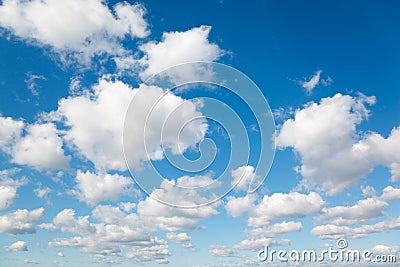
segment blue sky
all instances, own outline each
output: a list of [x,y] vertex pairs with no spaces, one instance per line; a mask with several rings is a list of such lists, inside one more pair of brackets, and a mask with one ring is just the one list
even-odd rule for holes
[[[0,266],[23,266],[32,264],[42,266],[137,266],[256,266],[265,264],[257,260],[257,251],[265,247],[289,250],[336,248],[336,239],[345,238],[351,249],[370,250],[375,254],[399,254],[400,148],[400,82],[398,78],[400,70],[400,3],[396,1],[258,1],[250,4],[238,1],[158,1],[128,2],[91,0],[79,1],[32,0],[28,1],[8,0],[0,4]],[[202,72],[198,65],[173,68],[164,72],[175,86],[191,80],[221,81],[221,86],[194,86],[168,92],[159,84],[143,83],[147,78],[175,65],[195,61],[208,61],[226,64],[242,72],[258,86],[239,88],[239,97],[224,87],[230,80],[216,71],[221,65],[208,65],[211,76]],[[140,182],[154,177],[149,168],[154,168],[162,177],[182,186],[202,186],[224,175],[225,182],[239,181],[236,187],[226,196],[206,206],[199,206],[215,198],[210,193],[201,196],[200,191],[175,187],[165,181],[149,190],[153,197],[168,203],[196,206],[192,209],[176,208],[160,203],[140,190]],[[277,146],[269,175],[255,194],[247,191],[252,178],[265,179],[262,170],[271,164],[266,160],[256,167],[260,147],[270,152],[272,139]],[[176,167],[170,164],[183,159],[200,159],[212,165],[197,172],[190,172],[192,161]],[[276,131],[275,138],[257,126],[257,122],[271,126],[272,118],[273,114]],[[243,125],[236,125],[234,117],[228,115],[227,105],[239,117]],[[247,150],[241,138],[244,128],[250,145]],[[138,185],[127,168],[125,157],[132,173],[142,177]],[[263,106],[257,87],[269,103]],[[156,138],[162,124],[164,141]],[[245,102],[254,96],[260,97],[258,102]],[[239,161],[247,152],[250,159],[246,162]],[[122,134],[131,138],[123,145]],[[124,131],[125,114],[129,122]],[[246,79],[235,72],[236,79]],[[163,101],[155,102],[162,95]]]

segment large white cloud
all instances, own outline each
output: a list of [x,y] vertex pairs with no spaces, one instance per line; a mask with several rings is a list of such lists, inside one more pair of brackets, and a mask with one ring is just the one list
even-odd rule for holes
[[144,7],[139,4],[129,4],[126,2],[116,4],[111,11],[103,1],[99,0],[71,0],[67,1],[47,0],[42,1],[38,0],[24,1],[20,0],[5,0],[0,7],[0,26],[7,29],[14,35],[29,42],[36,44],[50,46],[63,57],[67,56],[72,52],[83,63],[88,64],[92,56],[107,53],[113,55],[121,54],[125,51],[119,42],[127,36],[131,38],[137,37],[141,38],[146,37],[149,33],[147,22],[143,18],[146,12]]
[[14,200],[16,196],[16,188],[0,185],[0,210],[2,210],[8,207]]
[[30,166],[39,169],[66,169],[69,165],[70,156],[66,156],[63,147],[63,141],[59,135],[59,132],[56,128],[55,124],[51,123],[38,124],[26,124],[21,120],[15,120],[9,117],[4,117],[0,116],[0,149],[12,157],[11,161],[18,164]]
[[263,237],[256,237],[258,238],[253,238],[245,239],[238,243],[233,246],[234,249],[243,250],[248,250],[257,251],[266,246],[285,246],[290,245],[290,240],[286,239],[279,240],[275,240],[271,238]]
[[64,124],[69,128],[64,136],[66,140],[77,148],[81,154],[91,161],[100,169],[112,169],[125,170],[126,167],[123,155],[122,144],[122,133],[124,116],[130,100],[136,92],[127,85],[121,82],[112,82],[101,79],[97,85],[93,86],[93,92],[78,96],[72,96],[59,101],[59,107],[55,116],[62,116]]
[[247,225],[252,228],[247,231],[246,238],[239,243],[235,244],[233,248],[243,250],[257,250],[267,245],[288,245],[291,241],[287,239],[272,239],[278,236],[291,232],[301,231],[302,227],[302,223],[293,221],[283,221],[276,223],[272,222],[286,218],[302,218],[306,216],[320,211],[325,202],[318,193],[312,192],[308,194],[303,194],[296,192],[291,192],[286,194],[280,193],[275,193],[270,196],[266,195],[257,203],[258,196],[255,194],[248,194],[243,197],[229,197],[225,207],[228,214],[234,217],[240,217],[244,212],[248,212],[248,220]]
[[115,201],[123,195],[127,195],[133,192],[133,181],[131,178],[122,176],[117,174],[112,175],[110,174],[97,174],[89,172],[82,172],[78,170],[76,177],[76,183],[77,181],[76,189],[73,193],[77,195],[78,199],[90,205],[94,205],[102,201]]
[[388,186],[384,188],[382,192],[381,199],[389,201],[397,200],[400,199],[400,188],[395,188],[391,186]]
[[258,195],[256,194],[247,194],[243,197],[236,197],[230,196],[226,199],[228,200],[225,206],[225,208],[228,214],[233,217],[239,217],[246,212],[250,211],[252,207],[253,209],[254,207],[254,202],[258,199]]
[[27,251],[28,249],[27,245],[25,241],[19,241],[19,240],[14,242],[10,245],[5,247],[5,250],[8,251]]
[[[309,103],[302,109],[296,111],[294,119],[289,119],[283,123],[277,137],[277,145],[281,147],[291,147],[300,155],[301,165],[298,169],[304,178],[303,185],[310,186],[320,186],[330,194],[335,194],[345,189],[354,183],[355,179],[367,175],[375,165],[381,164],[392,168],[392,174],[397,173],[393,169],[400,160],[399,153],[394,152],[400,149],[400,128],[394,128],[387,139],[376,133],[369,133],[362,135],[356,131],[356,127],[370,114],[366,106],[375,103],[375,98],[362,95],[353,96],[337,94],[332,97],[323,98],[319,103]],[[394,174],[392,180],[397,179]]]
[[233,178],[231,185],[236,187],[234,189],[237,191],[246,191],[250,189],[250,184],[255,180],[260,178],[255,173],[255,169],[253,166],[247,165],[246,166],[242,166],[232,171],[231,174]]
[[311,231],[311,233],[317,236],[322,239],[336,239],[345,237],[348,238],[362,238],[374,233],[386,232],[388,231],[400,229],[400,217],[394,219],[386,221],[382,221],[374,224],[368,225],[363,225],[358,227],[340,226],[332,224],[321,225],[314,227]]
[[[142,78],[146,78],[159,72],[167,68],[181,63],[195,61],[216,61],[224,52],[217,44],[211,43],[208,39],[211,27],[205,25],[182,32],[165,32],[162,37],[162,41],[158,42],[151,41],[139,47],[140,50],[144,53],[144,57],[141,59],[141,63],[145,68],[141,74]],[[190,70],[186,75],[194,75],[195,71]]]
[[13,203],[17,196],[17,192],[18,188],[26,184],[27,182],[25,178],[19,179],[14,178],[10,178],[10,176],[14,176],[13,175],[18,172],[15,170],[2,170],[4,171],[0,171],[0,211],[8,207]]
[[275,193],[271,196],[265,195],[259,204],[256,205],[251,211],[249,218],[249,226],[260,227],[268,225],[272,220],[280,218],[301,218],[314,213],[318,212],[325,203],[325,202],[318,193],[312,192],[308,194],[303,194],[296,192],[291,192],[287,194],[279,193]]
[[[192,208],[178,208],[166,205],[158,201],[151,197],[149,197],[144,200],[139,202],[137,206],[138,213],[140,217],[145,219],[150,224],[154,224],[160,229],[172,232],[182,230],[190,230],[195,228],[200,220],[206,219],[210,217],[218,214],[217,208],[220,204],[220,201],[209,205]],[[151,194],[158,199],[162,199],[171,203],[182,203],[188,206],[195,206],[201,203],[207,203],[194,189],[189,194],[187,190],[183,191],[178,187],[172,185],[167,181],[163,181],[159,189],[155,189]],[[179,185],[179,178],[177,183]]]
[[359,200],[355,205],[351,206],[338,206],[327,208],[322,208],[320,216],[319,214],[318,219],[328,221],[333,224],[338,225],[347,225],[358,224],[366,221],[370,219],[384,215],[384,211],[388,205],[386,202],[377,198],[369,198],[367,199]]
[[36,233],[35,227],[42,219],[42,215],[44,210],[43,208],[39,208],[34,210],[29,211],[25,209],[19,209],[13,212],[4,214],[5,215],[0,215],[0,233],[5,233],[13,235],[19,234],[30,233]]
[[236,255],[236,251],[233,249],[229,247],[225,246],[215,245],[211,245],[209,251],[212,255],[219,257],[232,257]]
[[[169,254],[168,245],[166,241],[157,238],[152,235],[156,230],[153,226],[148,224],[135,213],[127,213],[118,208],[119,207],[105,206],[97,206],[93,211],[93,216],[98,222],[91,222],[89,216],[76,216],[76,211],[72,209],[64,209],[55,216],[51,223],[41,224],[40,227],[51,231],[59,230],[63,232],[71,233],[74,236],[66,238],[56,238],[47,244],[51,247],[71,247],[78,248],[83,252],[91,253],[96,257],[100,257],[102,261],[106,261],[108,256],[122,256],[135,262],[142,262],[155,261],[165,259]],[[121,251],[120,246],[124,246],[124,252]],[[180,239],[186,239],[186,236],[182,235]]]
[[29,125],[26,130],[27,134],[16,143],[12,150],[12,160],[14,163],[27,165],[39,169],[47,168],[56,169],[68,169],[70,157],[65,155],[63,147],[63,140],[58,136],[58,132],[55,125],[52,123],[47,123],[45,124],[37,124]]
[[302,228],[302,223],[300,222],[288,221],[290,222],[284,221],[282,222],[273,224],[258,228],[254,228],[249,232],[248,236],[254,238],[268,237],[269,238],[291,232],[299,232]]
[[22,132],[24,126],[24,122],[21,120],[15,120],[10,117],[2,117],[0,114],[0,149],[6,153],[10,153],[11,149],[11,148],[19,138]]
[[[129,138],[127,139],[126,152],[132,165],[140,165],[140,161],[146,161],[150,158],[157,159],[162,158],[161,133],[163,134],[164,147],[172,149],[174,153],[182,153],[188,147],[202,140],[207,129],[207,125],[203,119],[198,119],[188,124],[192,119],[201,116],[195,103],[183,99],[170,93],[165,93],[161,88],[141,85],[139,89],[134,89],[119,81],[112,82],[105,79],[100,79],[99,83],[93,87],[92,91],[80,96],[70,97],[60,100],[57,112],[53,113],[53,117],[61,117],[68,129],[65,135],[67,142],[77,148],[81,154],[94,163],[97,169],[105,171],[109,169],[126,170],[126,165],[123,153],[122,139],[125,115],[131,99],[139,93],[140,99],[130,112],[128,117],[132,127],[125,133]],[[146,137],[143,133],[146,124]],[[145,139],[147,147],[143,146]],[[185,124],[183,131],[179,132]],[[158,103],[153,109],[154,103]],[[165,119],[170,115],[169,120]],[[162,100],[157,101],[162,96]]]

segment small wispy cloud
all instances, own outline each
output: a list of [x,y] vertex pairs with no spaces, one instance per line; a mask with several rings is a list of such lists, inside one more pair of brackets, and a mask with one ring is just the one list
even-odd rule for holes
[[311,94],[314,88],[318,85],[320,81],[320,77],[322,72],[322,70],[319,70],[314,73],[314,75],[309,80],[304,82],[300,82],[303,88],[306,89],[307,93],[310,94]]
[[27,73],[26,74],[27,78],[25,81],[27,87],[32,94],[32,95],[37,96],[39,96],[38,86],[36,82],[38,80],[47,80],[46,77],[45,77],[41,75],[35,75],[31,73],[33,72],[29,72]]
[[326,76],[324,79],[322,76],[323,71],[321,70],[316,70],[313,75],[309,77],[299,81],[294,81],[300,84],[302,88],[306,90],[307,95],[311,95],[314,89],[319,85],[328,86],[332,84],[333,80],[330,76]]

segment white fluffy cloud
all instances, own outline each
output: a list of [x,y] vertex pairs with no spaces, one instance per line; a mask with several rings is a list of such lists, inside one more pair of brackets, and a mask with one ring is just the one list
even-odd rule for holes
[[14,201],[17,196],[17,192],[18,188],[26,184],[26,180],[24,178],[20,179],[11,178],[8,176],[12,176],[15,172],[15,170],[2,170],[4,171],[0,171],[0,211],[10,206]]
[[57,169],[64,169],[68,168],[70,156],[65,156],[65,153],[63,147],[62,149],[63,143],[62,139],[58,136],[58,132],[55,125],[52,123],[48,123],[44,124],[38,124],[30,125],[26,128],[27,133],[24,137],[20,139],[12,149],[12,160],[14,163],[26,165],[40,169],[46,168]]
[[31,233],[36,233],[35,227],[42,219],[42,215],[44,210],[43,208],[39,208],[31,211],[24,209],[19,209],[14,212],[8,213],[0,216],[0,233],[4,233],[14,235],[18,234]]
[[300,222],[289,221],[289,222],[284,221],[282,222],[273,224],[258,228],[255,228],[250,231],[248,235],[249,236],[253,238],[269,237],[276,237],[276,236],[291,232],[297,232],[301,231],[302,227],[302,223]]
[[375,254],[386,255],[396,255],[400,253],[400,246],[388,246],[380,244],[375,246],[370,250]]
[[5,0],[0,7],[0,26],[7,29],[14,35],[20,38],[41,46],[50,46],[65,59],[71,52],[83,63],[88,64],[93,56],[105,53],[116,55],[124,53],[124,49],[119,42],[127,36],[131,38],[141,38],[145,37],[149,34],[147,22],[143,18],[146,12],[144,7],[139,4],[117,3],[111,11],[103,0],[73,0],[67,1],[47,0],[43,1],[37,0],[26,1],[18,0]]
[[[0,149],[11,155],[12,159],[11,161],[18,164],[30,166],[39,169],[51,168],[52,169],[63,169],[68,168],[70,157],[65,155],[63,147],[63,142],[56,127],[53,123],[37,124],[27,125],[21,120],[15,120],[9,117],[4,117],[0,116]],[[23,131],[26,131],[25,135],[23,135]]]
[[356,127],[368,116],[369,112],[365,105],[375,104],[375,97],[367,97],[361,94],[356,97],[338,94],[332,97],[323,98],[320,103],[311,103],[296,111],[294,119],[289,119],[284,122],[277,136],[277,145],[281,147],[291,147],[300,155],[301,165],[298,169],[304,178],[303,185],[310,186],[320,186],[330,194],[335,194],[345,189],[354,183],[357,178],[363,177],[369,173],[375,165],[382,164],[391,168],[400,161],[399,153],[395,153],[400,149],[400,128],[394,128],[387,139],[376,133],[368,133],[360,138],[360,134],[356,131]]
[[[146,68],[141,74],[142,78],[145,78],[155,74],[167,68],[181,63],[195,61],[216,61],[224,52],[218,45],[211,43],[208,39],[211,28],[210,26],[201,26],[184,32],[168,32],[164,33],[160,42],[149,42],[139,47],[139,49],[144,53],[144,57],[141,60],[141,64]],[[186,73],[186,75],[193,75],[193,71]]]
[[385,232],[392,230],[400,229],[400,217],[387,221],[382,221],[375,224],[369,225],[363,225],[359,227],[352,228],[348,226],[340,226],[332,224],[322,225],[314,227],[311,231],[311,233],[317,236],[322,239],[336,239],[345,237],[348,238],[360,238],[368,236],[370,234],[376,233]]
[[76,181],[77,183],[76,188],[73,192],[77,195],[78,199],[90,205],[94,205],[99,202],[108,200],[113,201],[118,200],[119,197],[123,195],[129,195],[132,191],[133,181],[131,178],[122,176],[117,174],[112,175],[110,174],[97,174],[89,172],[82,172],[78,170],[76,177]]
[[24,126],[24,122],[20,120],[13,120],[12,118],[8,117],[2,117],[0,114],[0,149],[6,153],[10,153],[11,149],[11,148],[16,142],[19,138],[22,132]]
[[303,194],[296,192],[291,192],[286,194],[280,193],[275,193],[270,196],[266,195],[257,203],[255,203],[258,198],[257,194],[248,194],[243,197],[229,197],[225,207],[228,214],[234,217],[240,217],[244,212],[248,212],[248,226],[252,228],[246,232],[247,238],[234,245],[234,249],[247,250],[257,250],[267,245],[287,245],[291,242],[287,239],[279,240],[273,238],[286,233],[299,231],[303,228],[301,222],[288,221],[290,222],[283,221],[276,223],[273,222],[280,219],[289,218],[302,218],[306,216],[320,211],[325,202],[318,193],[312,192],[308,194]]
[[93,92],[75,97],[70,97],[60,100],[58,110],[55,117],[61,116],[66,126],[70,128],[66,133],[65,138],[69,143],[74,145],[79,151],[83,155],[92,162],[100,169],[113,169],[126,170],[122,149],[122,133],[124,116],[130,100],[135,93],[133,89],[121,82],[111,82],[101,79],[97,85],[93,86]]
[[319,194],[312,192],[308,194],[303,194],[296,192],[291,192],[287,194],[279,193],[275,193],[271,196],[265,195],[259,204],[258,204],[251,210],[251,214],[249,217],[249,226],[260,227],[268,225],[270,221],[280,218],[301,218],[314,213],[318,212],[325,203]]
[[318,217],[319,220],[330,221],[330,223],[337,225],[349,225],[358,224],[366,221],[370,219],[378,217],[384,215],[384,211],[388,205],[385,201],[375,198],[367,198],[369,199],[359,200],[354,206],[337,206],[329,208],[323,208],[320,215]]
[[8,207],[14,200],[16,196],[16,188],[0,185],[0,210],[2,210]]
[[[41,228],[53,231],[57,230],[70,233],[74,236],[67,238],[56,238],[47,244],[51,247],[71,247],[78,248],[83,252],[92,253],[96,258],[99,257],[101,261],[105,261],[110,256],[122,256],[135,262],[144,262],[165,260],[169,253],[168,245],[166,241],[151,236],[156,230],[153,226],[149,224],[135,213],[127,213],[118,208],[119,207],[105,206],[97,206],[93,211],[93,217],[98,221],[97,223],[91,222],[89,216],[76,216],[76,211],[72,209],[65,209],[60,212],[53,218],[52,222],[39,225]],[[180,235],[178,240],[187,240],[188,236]],[[119,246],[125,247],[124,252],[121,251]]]
[[183,232],[182,233],[168,232],[166,235],[167,238],[173,242],[180,244],[182,244],[182,247],[185,248],[192,248],[193,246],[192,241],[191,243],[192,238],[187,233]]
[[[193,102],[185,101],[181,98],[170,93],[165,93],[161,88],[141,85],[139,89],[133,89],[120,81],[113,82],[102,79],[92,88],[92,92],[85,95],[67,98],[60,101],[58,110],[53,117],[61,117],[68,129],[64,137],[69,143],[77,148],[81,154],[94,163],[97,169],[104,170],[110,169],[121,170],[127,170],[123,152],[122,140],[125,114],[132,98],[139,93],[140,97],[133,109],[129,111],[128,122],[130,126],[127,133],[126,155],[133,165],[139,165],[142,160],[157,159],[163,158],[161,144],[161,132],[163,136],[164,147],[172,149],[174,153],[181,153],[188,147],[200,141],[204,137],[207,127],[204,120],[199,119],[184,125],[193,118],[201,116],[197,106]],[[148,155],[144,144],[144,140],[146,140]],[[163,125],[168,115],[170,120]],[[157,98],[163,96],[161,101],[157,102]],[[146,136],[142,133],[146,126]],[[184,126],[183,132],[177,133]],[[153,109],[154,103],[159,103]],[[151,116],[147,117],[150,112]]]
[[[194,229],[200,220],[205,219],[218,214],[216,208],[220,205],[219,201],[209,205],[192,208],[177,208],[163,204],[151,197],[149,197],[138,203],[137,208],[139,216],[146,219],[149,224],[154,224],[160,229],[172,232],[182,230]],[[159,189],[155,189],[151,194],[158,199],[162,199],[171,203],[182,203],[187,206],[195,206],[200,203],[206,203],[198,193],[194,190],[188,194],[187,193],[183,194],[181,189],[172,185],[168,181],[163,181]]]
[[177,234],[173,232],[170,232],[166,234],[166,237],[172,241],[178,243],[186,242],[191,241],[191,237],[186,234],[188,233],[179,233]]
[[239,190],[243,191],[247,191],[250,189],[250,185],[253,181],[254,180],[259,178],[254,172],[255,170],[253,166],[247,165],[246,166],[242,166],[232,171],[231,175],[234,178],[231,184],[233,186],[235,186],[235,190],[239,191]]
[[240,242],[234,245],[234,249],[242,250],[246,250],[257,251],[266,246],[285,246],[290,245],[290,240],[286,239],[279,240],[275,240],[271,238],[264,237],[261,237],[257,238],[252,238],[243,240]]
[[233,217],[239,217],[244,213],[248,211],[253,207],[254,207],[253,203],[258,199],[258,195],[256,194],[247,194],[243,197],[236,197],[230,196],[226,199],[228,200],[225,206],[225,210],[226,209],[228,214]]
[[200,111],[201,104],[194,101],[185,100],[169,92],[167,92],[158,87],[152,86],[141,85],[127,113],[125,124],[124,141],[124,146],[126,158],[128,163],[131,168],[140,165],[141,161],[145,161],[150,159],[159,160],[164,157],[163,150],[167,149],[171,150],[173,154],[181,154],[188,148],[203,140],[208,128],[207,122]]
[[212,255],[219,257],[232,257],[236,255],[236,251],[233,249],[229,247],[225,246],[211,245],[209,251]]
[[16,241],[10,245],[5,247],[5,250],[8,251],[27,251],[28,249],[26,242],[22,241]]
[[158,239],[154,239],[151,245],[143,246],[139,246],[133,247],[130,251],[126,253],[125,257],[137,263],[141,263],[148,262],[153,260],[159,264],[168,264],[169,262],[167,258],[170,254],[169,247],[167,243],[163,240]]
[[395,188],[391,186],[388,186],[384,188],[382,192],[381,199],[389,201],[392,201],[400,199],[400,188]]

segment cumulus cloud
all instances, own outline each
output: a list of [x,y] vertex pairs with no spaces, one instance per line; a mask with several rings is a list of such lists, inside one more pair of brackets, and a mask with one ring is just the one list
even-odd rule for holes
[[[220,201],[209,205],[192,208],[177,208],[172,206],[168,206],[158,201],[151,197],[149,197],[144,200],[139,202],[137,206],[137,210],[139,215],[147,220],[149,224],[154,224],[161,229],[172,232],[183,230],[190,230],[195,228],[200,220],[205,219],[218,214],[217,208],[220,204]],[[167,181],[163,181],[159,188],[150,193],[157,199],[162,199],[171,203],[182,203],[188,206],[195,206],[200,203],[204,203],[204,199],[194,190],[187,194],[187,190],[185,194],[183,194],[181,189],[172,185]]]
[[[166,237],[171,241],[182,244],[182,248],[193,248],[191,237],[184,231],[196,228],[199,221],[218,214],[217,208],[219,204],[215,203],[211,205],[189,209],[185,209],[168,206],[157,201],[150,197],[145,198],[136,204],[124,202],[117,206],[105,205],[99,205],[94,208],[91,216],[77,216],[76,211],[72,209],[65,209],[59,212],[50,223],[43,223],[38,226],[49,231],[60,231],[72,234],[72,237],[64,238],[56,238],[49,242],[50,247],[75,247],[84,252],[88,252],[97,256],[106,257],[116,255],[120,255],[136,262],[142,262],[153,261],[159,263],[167,262],[169,251],[167,242],[153,236],[161,230],[167,231]],[[194,193],[188,198],[179,191],[180,187],[174,187],[166,181],[159,189],[154,190],[153,194],[162,194],[167,198],[182,198],[195,204],[202,198]],[[125,248],[123,253],[119,248],[122,244]],[[189,182],[186,177],[184,183]]]
[[2,170],[4,171],[0,171],[0,211],[10,206],[14,201],[17,196],[17,192],[18,188],[26,184],[27,180],[23,178],[21,179],[11,178],[9,177],[16,173],[16,170]]
[[359,227],[340,226],[332,224],[321,225],[314,227],[311,231],[311,233],[317,236],[322,239],[336,239],[345,237],[350,239],[351,238],[360,238],[365,237],[371,234],[376,233],[385,232],[393,230],[400,229],[400,216],[398,218],[386,221],[382,221],[375,224],[369,225],[363,225]]
[[63,122],[70,129],[65,133],[65,138],[69,143],[77,148],[79,152],[92,162],[100,169],[112,169],[125,170],[126,166],[124,161],[122,145],[122,132],[124,116],[130,100],[134,94],[134,90],[127,85],[119,81],[113,82],[102,79],[92,89],[91,93],[73,97],[73,96],[60,100],[58,109],[56,113],[51,115],[57,119],[62,118]]
[[92,56],[106,54],[115,55],[124,54],[125,50],[119,42],[128,37],[133,38],[143,38],[149,34],[148,25],[144,18],[146,11],[142,4],[117,3],[112,10],[102,0],[75,0],[67,1],[47,0],[43,1],[37,0],[26,1],[18,0],[5,0],[0,7],[0,26],[4,28],[17,37],[40,46],[49,46],[58,54],[62,60],[78,59],[83,64],[90,64]]
[[15,242],[8,246],[7,246],[3,248],[7,251],[28,251],[28,248],[26,242],[22,241],[15,241]]
[[400,246],[388,246],[380,244],[375,246],[370,250],[375,254],[380,255],[396,255],[400,253]]
[[244,213],[248,211],[253,207],[254,207],[253,203],[258,199],[258,195],[254,194],[247,194],[243,197],[236,197],[230,196],[226,199],[228,200],[225,206],[225,208],[228,214],[233,217],[239,217]]
[[290,245],[290,240],[286,239],[278,240],[271,239],[273,238],[259,237],[261,238],[255,238],[245,239],[238,243],[234,245],[234,249],[242,250],[246,250],[257,251],[261,248],[263,248],[266,246],[285,246]]
[[[277,145],[282,148],[291,147],[300,154],[301,164],[297,170],[304,178],[302,186],[319,186],[330,194],[335,194],[342,191],[352,185],[358,178],[366,176],[377,165],[384,165],[392,169],[400,160],[399,154],[395,152],[400,148],[400,128],[394,128],[387,139],[376,133],[367,133],[363,135],[357,132],[356,127],[370,114],[366,106],[375,104],[375,97],[367,97],[361,94],[354,97],[347,95],[336,94],[332,97],[323,98],[319,103],[309,103],[302,109],[297,110],[293,119],[289,119],[283,123],[276,139]],[[394,175],[391,180],[396,180]]]
[[392,201],[400,199],[400,188],[395,188],[391,186],[388,186],[383,189],[382,194],[380,197],[381,199],[389,201]]
[[244,212],[248,212],[248,219],[247,224],[251,229],[247,230],[246,239],[234,245],[234,249],[247,250],[257,250],[266,245],[288,245],[291,241],[286,239],[279,240],[274,238],[280,235],[291,232],[296,232],[302,230],[302,222],[284,221],[276,223],[272,222],[286,218],[302,218],[306,216],[320,211],[325,202],[318,193],[312,192],[308,194],[303,194],[296,192],[291,192],[286,194],[280,193],[275,193],[270,196],[266,195],[257,203],[258,196],[255,194],[248,194],[243,197],[229,197],[225,207],[228,214],[234,217],[240,217]]
[[[70,157],[65,155],[63,147],[63,142],[55,125],[51,123],[26,125],[22,120],[14,120],[9,117],[5,118],[0,116],[0,149],[12,156],[12,162],[23,165],[27,165],[39,169],[44,169],[48,168],[55,169],[63,169],[68,168]],[[26,133],[23,135],[24,129]]]
[[186,233],[179,233],[177,234],[173,232],[170,232],[166,234],[166,237],[172,241],[177,243],[188,242],[186,241],[191,241],[191,237]]
[[21,120],[15,120],[10,117],[2,117],[0,114],[0,148],[3,152],[10,153],[12,147],[20,137],[23,129],[24,127],[24,122]]
[[318,212],[325,203],[325,202],[318,193],[312,192],[308,194],[303,194],[296,192],[291,192],[287,194],[279,193],[275,193],[271,196],[265,195],[259,204],[258,204],[253,208],[249,217],[249,226],[257,227],[261,227],[269,224],[270,221],[280,218],[301,218],[314,213]]
[[40,169],[48,168],[53,169],[66,169],[69,165],[70,156],[66,156],[63,147],[63,140],[58,136],[58,132],[55,125],[52,123],[47,123],[45,124],[37,124],[29,125],[26,130],[27,134],[16,143],[12,150],[12,161],[15,163],[29,166]]
[[8,207],[14,200],[16,196],[16,189],[12,187],[8,187],[1,185],[0,186],[0,210],[2,210]]
[[46,199],[49,193],[51,193],[51,189],[47,187],[42,187],[34,189],[34,193],[35,193],[37,197]]
[[138,263],[148,262],[152,260],[159,264],[168,264],[169,262],[167,258],[170,254],[169,247],[165,240],[158,239],[154,239],[152,245],[144,246],[140,247],[140,246],[133,247],[131,250],[126,253],[125,257]]
[[[153,237],[151,233],[155,233],[157,229],[135,213],[127,213],[117,207],[107,205],[105,206],[97,206],[93,211],[93,217],[98,221],[95,223],[90,221],[90,216],[77,216],[75,210],[71,209],[65,209],[58,213],[53,219],[51,223],[41,224],[41,228],[53,231],[58,230],[72,234],[74,236],[67,238],[55,238],[47,244],[51,247],[69,247],[78,248],[83,252],[91,253],[96,257],[101,257],[102,262],[108,259],[107,256],[122,256],[135,262],[144,262],[162,260],[169,256],[169,251],[167,241]],[[172,237],[177,239],[182,242],[188,240],[188,235],[178,235]],[[119,246],[125,246],[124,252],[121,251]]]
[[98,174],[92,173],[88,171],[84,172],[78,170],[76,177],[76,189],[72,191],[78,198],[80,200],[92,206],[99,202],[108,200],[113,201],[118,200],[120,196],[129,194],[134,191],[132,191],[133,181],[131,178],[122,176],[117,174],[112,175],[110,174]]
[[[159,42],[152,41],[142,45],[138,48],[144,53],[144,57],[141,59],[141,63],[144,67],[144,69],[141,73],[141,77],[145,79],[167,68],[181,63],[195,61],[214,61],[221,57],[225,52],[216,44],[212,43],[208,40],[211,27],[205,25],[182,32],[167,32],[163,33],[162,40]],[[199,70],[186,69],[186,73],[176,73],[176,78],[182,75],[189,77],[198,77],[199,73]],[[203,75],[208,72],[204,72]]]
[[359,200],[355,205],[351,206],[338,206],[327,208],[323,208],[318,218],[320,220],[330,221],[330,223],[337,225],[349,225],[358,224],[366,221],[373,218],[379,217],[384,215],[384,211],[388,205],[385,201],[375,198],[366,198],[368,199]]
[[166,235],[167,238],[172,241],[176,243],[181,244],[183,248],[192,248],[193,246],[192,241],[191,243],[192,238],[188,234],[184,232],[178,233],[172,232],[168,232]]
[[301,231],[302,227],[302,223],[300,222],[289,221],[289,222],[284,221],[282,222],[273,224],[257,228],[252,229],[249,233],[248,235],[252,238],[256,238],[267,237],[267,238],[276,237],[276,236],[291,232],[297,232]]
[[240,191],[246,191],[250,189],[250,185],[253,181],[254,184],[254,180],[261,178],[254,173],[255,170],[253,166],[247,165],[246,166],[242,166],[232,171],[231,176],[232,174],[233,180],[231,183],[232,186],[235,186],[235,190]]
[[[56,120],[61,116],[63,122],[69,128],[65,134],[65,138],[69,144],[77,148],[80,153],[95,164],[96,168],[100,170],[127,170],[123,152],[122,140],[125,114],[131,99],[139,94],[134,106],[129,112],[127,126],[125,151],[131,167],[140,165],[141,161],[146,161],[150,159],[161,159],[163,155],[161,144],[162,140],[165,148],[170,148],[175,153],[183,153],[185,149],[203,139],[207,128],[204,120],[196,119],[192,123],[184,124],[201,115],[195,103],[183,99],[170,93],[164,92],[161,88],[142,85],[138,89],[134,89],[119,81],[112,82],[105,79],[100,79],[99,83],[93,87],[91,92],[86,95],[65,98],[60,101],[58,111],[52,115]],[[180,134],[176,133],[185,125],[184,130]],[[146,136],[142,133],[146,127]],[[167,123],[165,119],[170,115]],[[143,141],[146,141],[146,148]],[[156,102],[161,96],[161,100]],[[161,141],[161,132],[163,136]],[[157,103],[156,107],[152,106]],[[150,117],[146,116],[151,113]]]
[[19,209],[14,212],[4,214],[0,216],[0,233],[4,233],[12,235],[28,233],[36,233],[35,227],[42,219],[42,215],[44,210],[43,208],[39,208],[34,210],[29,211],[25,209]]
[[226,246],[212,245],[211,244],[209,251],[212,255],[219,257],[232,257],[236,255],[238,253],[233,249],[231,248]]

